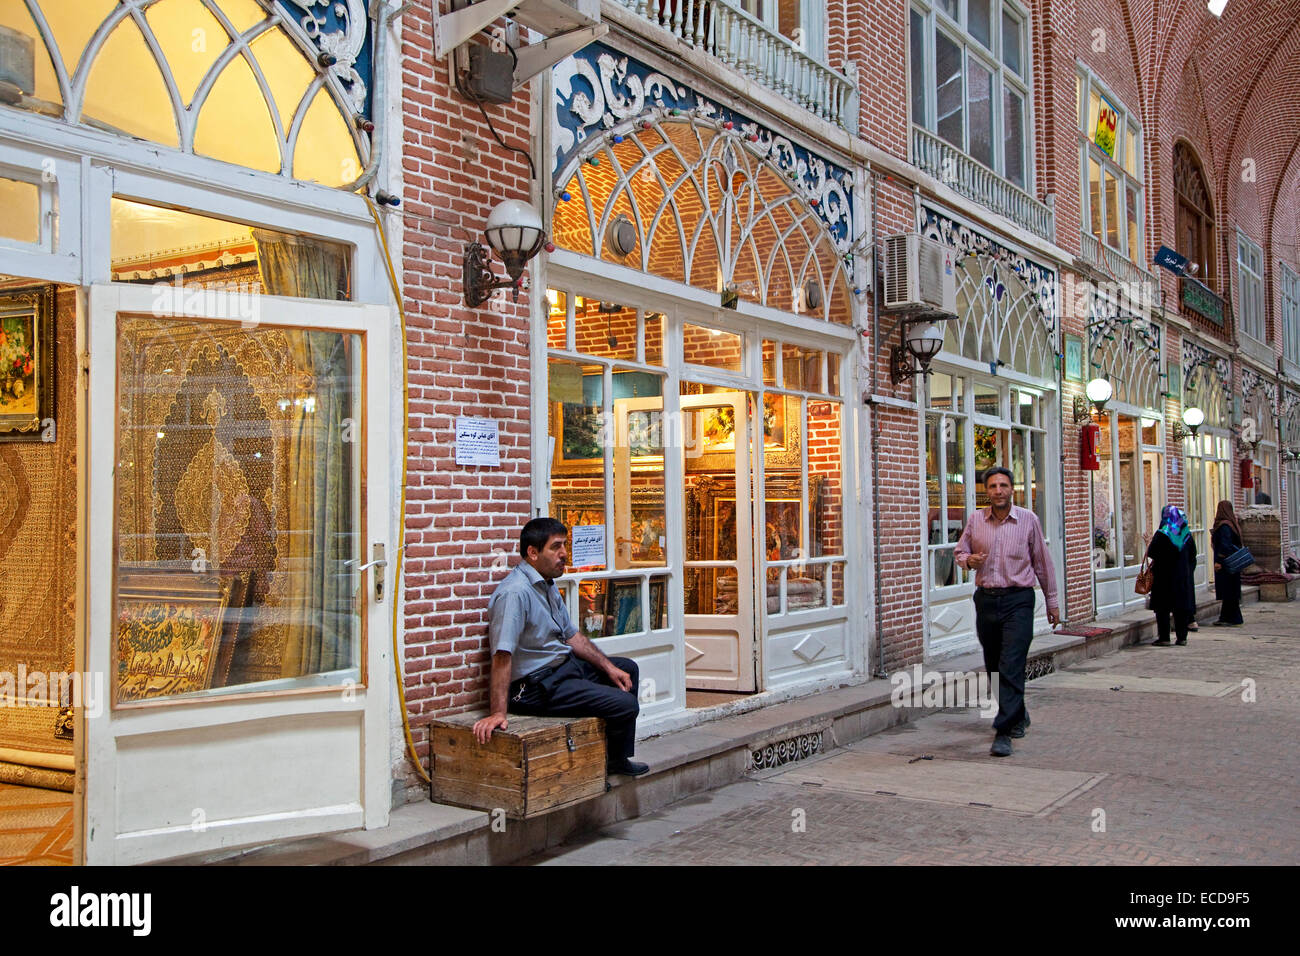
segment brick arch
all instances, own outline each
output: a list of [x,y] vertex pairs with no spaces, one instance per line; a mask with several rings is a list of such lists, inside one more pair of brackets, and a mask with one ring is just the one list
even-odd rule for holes
[[[1300,91],[1300,68],[1296,62],[1300,55],[1300,19],[1292,19],[1290,25],[1255,67],[1245,96],[1237,101],[1243,105],[1235,113],[1224,156],[1224,165],[1220,182],[1221,196],[1225,213],[1238,210],[1238,197],[1232,194],[1243,185],[1238,172],[1248,146],[1259,136],[1266,145],[1280,141],[1290,147],[1292,137],[1277,137],[1277,131],[1296,127],[1294,103],[1285,94],[1289,91]],[[1263,182],[1264,162],[1257,161],[1256,188]],[[1269,157],[1277,150],[1267,145],[1263,151]],[[1281,126],[1273,125],[1274,118]]]

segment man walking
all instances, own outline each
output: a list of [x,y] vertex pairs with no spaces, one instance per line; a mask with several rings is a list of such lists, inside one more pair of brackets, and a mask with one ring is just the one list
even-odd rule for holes
[[639,670],[634,660],[607,657],[575,627],[553,580],[563,574],[567,559],[567,528],[554,518],[534,518],[523,527],[520,537],[521,562],[500,582],[489,602],[489,637],[492,655],[490,682],[490,714],[475,723],[473,732],[480,743],[486,743],[495,729],[507,729],[507,713],[541,716],[592,716],[605,718],[608,773],[638,776],[649,771],[646,764],[633,761]]
[[973,513],[955,549],[956,564],[976,571],[975,609],[977,634],[984,653],[986,672],[998,674],[999,709],[994,721],[995,739],[990,752],[994,756],[1011,756],[1011,739],[1023,737],[1031,721],[1024,705],[1025,666],[1033,632],[1035,577],[1046,597],[1048,621],[1054,626],[1061,623],[1055,574],[1038,518],[1032,511],[1012,504],[1012,472],[1000,466],[989,469],[983,480],[990,508]]

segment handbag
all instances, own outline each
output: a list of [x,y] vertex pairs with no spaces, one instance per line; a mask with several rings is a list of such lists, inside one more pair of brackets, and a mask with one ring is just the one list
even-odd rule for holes
[[1136,594],[1149,594],[1152,589],[1154,581],[1154,573],[1149,564],[1149,556],[1145,556],[1140,570],[1135,581],[1134,588]]
[[1254,558],[1249,548],[1243,545],[1228,555],[1221,563],[1223,569],[1232,574],[1239,574],[1254,563]]

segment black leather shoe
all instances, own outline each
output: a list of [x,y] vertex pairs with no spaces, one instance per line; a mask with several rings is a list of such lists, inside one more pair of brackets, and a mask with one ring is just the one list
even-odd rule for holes
[[607,768],[607,774],[612,775],[623,775],[635,777],[643,775],[649,772],[649,768],[648,764],[631,760],[625,760],[621,764],[609,765]]
[[990,755],[998,757],[1003,757],[1012,755],[1013,751],[1010,734],[1001,733],[996,735],[994,742],[990,750]]
[[1182,638],[1175,642],[1177,646],[1186,646],[1188,642],[1186,638]]
[[1009,732],[1009,736],[1016,739],[1024,738],[1027,729],[1031,723],[1030,717],[1027,713],[1021,721]]
[[1152,643],[1152,646],[1171,646],[1171,641],[1166,638],[1164,639],[1158,639]]

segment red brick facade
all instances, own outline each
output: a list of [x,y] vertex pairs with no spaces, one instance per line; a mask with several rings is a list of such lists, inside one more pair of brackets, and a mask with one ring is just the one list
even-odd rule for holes
[[[495,204],[507,196],[537,202],[543,192],[519,154],[500,149],[476,107],[449,86],[447,62],[433,59],[430,0],[416,0],[404,23],[401,101],[404,127],[403,280],[410,347],[410,443],[408,449],[404,637],[407,704],[421,756],[425,756],[424,719],[486,703],[485,605],[504,564],[514,562],[518,529],[531,514],[530,382],[531,290],[491,308],[466,309],[461,298],[461,257]],[[1264,248],[1267,346],[1283,354],[1277,261],[1299,268],[1300,205],[1295,200],[1300,183],[1300,40],[1294,1],[1230,2],[1223,19],[1214,19],[1201,1],[1037,0],[1029,4],[1035,199],[1054,198],[1056,241],[1047,247],[972,202],[938,198],[1003,245],[1024,248],[1070,284],[1082,249],[1076,63],[1086,66],[1143,126],[1144,268],[1160,245],[1175,246],[1176,215],[1171,158],[1179,141],[1196,151],[1214,197],[1218,287],[1236,310],[1236,228]],[[923,174],[907,175],[910,145],[907,3],[835,0],[827,5],[826,50],[831,66],[857,65],[859,164],[870,156],[875,185],[855,198],[859,234],[874,228],[876,238],[915,229],[915,185],[926,198],[935,182]],[[922,553],[917,505],[922,499],[918,411],[877,403],[863,417],[862,439],[873,444],[879,473],[868,476],[866,528],[873,494],[878,504],[880,634],[862,635],[871,671],[881,659],[888,672],[920,660],[925,652]],[[1093,619],[1091,475],[1079,469],[1079,431],[1070,408],[1083,386],[1065,381],[1060,394],[1066,615],[1073,623]],[[531,150],[540,178],[550,175],[551,158],[538,145],[547,120],[538,80],[506,106],[485,107],[506,144]],[[451,432],[456,415],[487,415],[500,422],[503,462],[501,469],[456,467]],[[1195,315],[1179,318],[1176,280],[1162,275],[1166,361],[1179,362],[1188,335],[1233,354],[1235,327],[1218,328]],[[872,316],[867,293],[863,358],[854,389],[842,386],[851,407],[864,392],[912,402],[914,384],[890,385],[887,342],[871,357],[871,328],[883,336],[895,318]],[[636,355],[635,314],[580,318],[576,334],[596,353]],[[1186,502],[1180,448],[1166,427],[1165,478],[1169,503]],[[871,537],[866,552],[853,587],[872,594],[877,571]],[[1087,337],[1086,319],[1062,296],[1061,331]],[[1166,422],[1179,422],[1184,402],[1170,397],[1164,407]],[[634,52],[634,41],[614,30],[604,42]],[[643,33],[654,44],[676,42],[647,22]],[[843,164],[840,145],[826,142],[821,150]],[[562,342],[563,325],[551,320],[548,339]],[[733,75],[719,62],[710,82]],[[1278,382],[1275,364],[1264,378]],[[1086,269],[1078,277],[1105,278]]]

